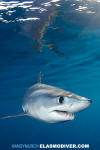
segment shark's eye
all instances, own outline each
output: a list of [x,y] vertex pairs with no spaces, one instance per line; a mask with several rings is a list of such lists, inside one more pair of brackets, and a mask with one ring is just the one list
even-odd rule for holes
[[61,96],[59,98],[59,103],[63,103],[64,102],[64,98],[65,97]]

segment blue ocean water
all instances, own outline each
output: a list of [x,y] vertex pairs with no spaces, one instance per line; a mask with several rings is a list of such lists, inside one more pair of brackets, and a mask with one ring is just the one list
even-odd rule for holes
[[90,150],[99,150],[100,136],[100,110],[99,106],[100,104],[99,100],[100,90],[100,18],[100,5],[98,1],[77,1],[73,0],[67,1],[34,0],[35,1],[0,1],[0,116],[3,116],[15,114],[22,112],[22,102],[25,91],[31,86],[37,82],[39,72],[42,71],[42,82],[54,86],[61,88],[91,99],[93,103],[89,108],[76,115],[75,120],[61,124],[48,124],[25,116],[11,119],[0,120],[0,150],[10,150],[12,144],[45,144],[49,143],[56,144],[90,144]]

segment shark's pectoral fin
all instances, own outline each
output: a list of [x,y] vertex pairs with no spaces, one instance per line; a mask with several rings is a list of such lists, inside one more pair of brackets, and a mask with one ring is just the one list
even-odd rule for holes
[[21,114],[11,115],[0,117],[0,119],[5,119],[18,117],[28,115],[25,113],[19,113]]

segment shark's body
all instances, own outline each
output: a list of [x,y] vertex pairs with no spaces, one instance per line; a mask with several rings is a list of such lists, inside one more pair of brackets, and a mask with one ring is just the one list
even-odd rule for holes
[[86,108],[91,104],[91,100],[88,99],[84,97],[79,96],[68,91],[57,88],[49,85],[43,84],[40,82],[41,80],[41,76],[40,74],[39,78],[39,82],[28,89],[25,95],[24,96],[23,104],[22,107],[24,112],[20,114],[11,116],[3,117],[1,119],[14,117],[27,115],[42,121],[50,123],[56,123],[74,119],[74,113],[76,113]]
[[38,83],[29,88],[24,97],[23,106],[22,106],[25,113],[29,116],[31,116],[37,119],[50,123],[55,123],[69,120],[73,120],[74,118],[73,112],[74,113],[76,113],[86,108],[91,104],[91,100],[88,99],[77,95],[72,93],[68,91],[63,90],[52,86],[40,83]]

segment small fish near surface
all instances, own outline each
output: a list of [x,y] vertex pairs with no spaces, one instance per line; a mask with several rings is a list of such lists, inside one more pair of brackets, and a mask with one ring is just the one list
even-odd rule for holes
[[65,90],[41,83],[41,72],[39,76],[39,81],[27,90],[26,95],[25,93],[22,107],[24,112],[23,113],[11,116],[2,117],[1,119],[9,118],[13,117],[26,116],[30,116],[34,118],[45,122],[52,123],[57,123],[72,120],[74,120],[74,113],[77,113],[89,107],[92,101],[90,99],[83,97],[77,95]]

